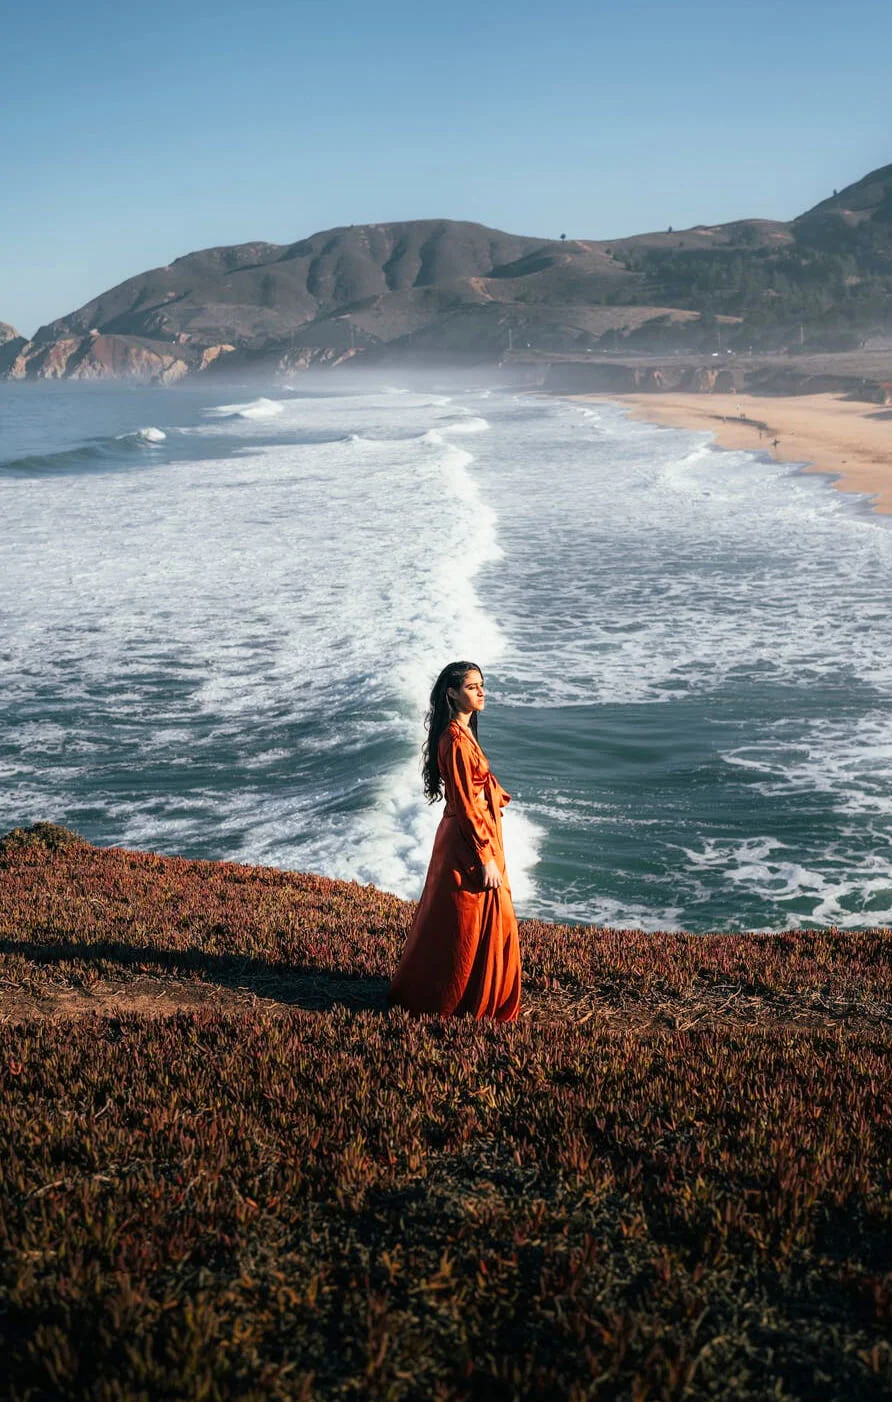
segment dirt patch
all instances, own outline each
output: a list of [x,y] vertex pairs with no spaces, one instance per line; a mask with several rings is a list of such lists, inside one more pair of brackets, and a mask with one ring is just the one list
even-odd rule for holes
[[[224,1014],[262,1010],[285,1014],[295,1007],[323,1013],[337,1006],[386,1013],[387,979],[309,973],[229,987],[201,980],[144,975],[129,980],[55,981],[36,992],[0,986],[0,1023],[14,1024],[37,1020],[57,1020],[97,1014],[110,1017],[133,1013],[150,1019],[211,1008]],[[523,997],[520,1017],[531,1022],[584,1024],[592,1021],[616,1031],[659,1027],[682,1031],[694,1026],[783,1026],[795,1031],[812,1031],[840,1026],[877,1028],[892,1021],[892,1010],[887,1004],[829,998],[821,995],[767,996],[747,992],[741,984],[710,987],[651,1003],[581,988],[530,989]]]

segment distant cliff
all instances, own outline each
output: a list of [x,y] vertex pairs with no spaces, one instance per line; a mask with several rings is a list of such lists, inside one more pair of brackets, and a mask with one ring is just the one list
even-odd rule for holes
[[103,334],[96,329],[84,336],[64,335],[54,339],[22,341],[11,356],[12,343],[6,348],[8,361],[5,373],[11,379],[62,379],[87,380],[114,378],[136,379],[160,383],[171,383],[191,372],[205,370],[218,356],[233,351],[232,345],[190,347],[185,354],[181,345],[128,336]]
[[0,321],[0,377],[6,375],[20,352],[27,344],[27,340],[12,325]]
[[165,382],[220,366],[295,369],[360,360],[367,363],[417,363],[420,358],[490,361],[527,347],[543,355],[585,354],[594,350],[711,350],[718,344],[779,350],[795,340],[814,349],[848,348],[892,333],[892,168],[887,165],[788,223],[757,219],[601,241],[533,238],[454,220],[423,220],[336,228],[288,245],[256,243],[198,251],[128,280],[39,330],[31,342],[10,338],[0,348],[0,372],[15,378],[92,378],[121,375]]
[[743,393],[767,396],[785,396],[830,393],[881,405],[892,403],[892,383],[888,379],[889,358],[857,352],[787,358],[775,356],[736,358],[723,363],[716,357],[705,363],[684,357],[612,360],[607,358],[553,361],[544,367],[541,387],[549,392],[563,394],[629,394],[678,392],[685,393]]

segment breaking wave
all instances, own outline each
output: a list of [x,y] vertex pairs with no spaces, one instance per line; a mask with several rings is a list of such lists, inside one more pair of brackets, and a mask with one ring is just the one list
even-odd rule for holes
[[[78,826],[78,793],[92,806],[91,834],[136,846],[230,857],[374,883],[410,898],[419,895],[441,809],[424,800],[420,769],[423,720],[432,679],[451,656],[470,656],[489,669],[505,648],[502,628],[482,603],[475,584],[481,570],[501,557],[497,515],[480,490],[472,454],[435,429],[429,396],[403,395],[285,401],[264,399],[199,409],[202,422],[178,431],[162,489],[147,478],[110,477],[98,491],[85,481],[76,494],[20,494],[8,527],[25,541],[11,585],[20,590],[39,562],[45,588],[29,597],[29,622],[9,637],[9,703],[23,707],[33,686],[30,626],[42,630],[41,675],[73,710],[60,765],[55,731],[22,731],[15,781],[0,804],[10,821],[45,812],[47,787],[54,789],[54,807]],[[510,809],[504,826],[514,892],[521,901],[531,890],[539,829]],[[103,714],[128,750],[126,791],[103,781],[95,757],[109,741],[90,719]],[[165,443],[143,433],[109,440],[108,452],[157,454]],[[38,512],[42,525],[39,543],[22,528]],[[82,473],[86,462],[78,452],[63,457]]]
[[232,418],[246,420],[262,420],[276,417],[283,413],[285,407],[282,402],[264,397],[244,403],[221,405],[207,411],[209,417],[222,418]]
[[26,477],[78,473],[91,470],[114,470],[121,467],[121,451],[145,454],[146,450],[166,442],[167,434],[157,427],[146,427],[123,434],[93,439],[75,447],[42,454],[31,454],[0,462],[0,473]]
[[153,443],[159,443],[166,440],[167,434],[162,430],[153,426],[141,428],[130,433],[118,435],[118,441],[125,441],[132,438],[142,442]]

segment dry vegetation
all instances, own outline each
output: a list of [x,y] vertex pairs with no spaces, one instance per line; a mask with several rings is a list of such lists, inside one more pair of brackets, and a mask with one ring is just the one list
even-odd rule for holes
[[521,924],[525,993],[521,1020],[510,1026],[409,1016],[384,1008],[386,990],[413,908],[376,889],[265,869],[92,848],[60,828],[10,833],[0,847],[0,1393],[18,1402],[55,1399],[497,1399],[884,1399],[892,1388],[888,1078],[891,932],[697,936]]

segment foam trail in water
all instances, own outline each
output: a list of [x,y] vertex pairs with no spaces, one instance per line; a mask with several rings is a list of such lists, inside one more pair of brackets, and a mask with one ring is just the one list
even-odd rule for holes
[[888,712],[878,710],[861,715],[858,725],[824,718],[803,726],[802,722],[785,720],[765,725],[759,741],[727,752],[722,757],[728,764],[763,777],[751,785],[755,791],[772,798],[786,798],[795,793],[821,793],[832,795],[838,812],[850,814],[874,814],[892,816],[892,737]]
[[[42,684],[73,710],[64,747],[56,736],[10,739],[17,760],[0,797],[0,817],[45,817],[46,793],[74,814],[84,791],[103,841],[214,854],[366,880],[408,896],[418,896],[441,810],[424,802],[419,764],[424,714],[433,677],[450,657],[468,656],[487,669],[504,649],[502,634],[475,591],[479,569],[500,558],[495,512],[478,490],[471,454],[432,427],[429,398],[408,394],[290,400],[218,405],[204,434],[224,435],[244,450],[229,457],[190,457],[191,435],[176,433],[186,458],[164,462],[162,485],[155,474],[111,473],[99,483],[77,464],[47,492],[36,471],[9,491],[0,536],[19,542],[8,585],[20,604],[4,639],[6,698],[13,715],[27,716],[34,685],[33,629],[40,629]],[[128,778],[104,788],[93,769],[106,740],[94,728],[104,714],[128,752]],[[516,894],[535,859],[535,829],[511,813],[505,833]],[[147,451],[155,441],[144,436],[114,448]]]
[[451,435],[471,435],[486,431],[490,428],[489,422],[484,418],[477,416],[472,416],[444,426],[442,431]]
[[[627,864],[592,855],[591,871],[579,876],[580,899],[546,888],[544,914],[663,928],[676,916],[700,929],[719,911],[716,928],[827,923],[856,927],[887,921],[892,910],[892,765],[886,702],[892,689],[892,617],[887,606],[892,555],[888,518],[870,518],[857,500],[764,455],[715,450],[708,434],[655,428],[604,402],[591,429],[588,409],[559,401],[533,414],[519,397],[513,429],[500,421],[498,462],[481,442],[479,453],[489,496],[503,520],[506,568],[487,582],[509,643],[499,662],[499,682],[516,707],[619,707],[630,737],[638,731],[632,704],[686,746],[691,726],[702,730],[702,764],[723,797],[700,810],[696,787],[653,807],[659,823],[638,833],[625,800],[610,818],[612,849],[636,854]],[[550,834],[564,824],[558,809],[574,794],[597,795],[583,768],[608,776],[600,792],[635,792],[624,758],[604,760],[580,742],[582,773],[541,810]],[[585,819],[574,812],[565,823],[569,835],[582,838]],[[658,743],[654,763],[670,764]],[[648,810],[646,791],[632,811]],[[783,844],[762,851],[760,841]]]
[[731,842],[707,838],[700,849],[682,848],[692,869],[719,873],[730,886],[786,910],[785,928],[832,925],[848,928],[887,924],[892,917],[892,884],[887,860],[865,851],[858,860],[835,860],[832,853],[824,855],[820,868],[789,858],[787,843],[767,835]]
[[[742,452],[715,451],[707,435],[662,429],[627,418],[616,406],[604,404],[599,434],[575,433],[579,409],[568,404],[551,417],[530,417],[528,443],[519,431],[510,440],[498,473],[488,479],[497,510],[504,504],[516,538],[522,535],[526,560],[552,558],[556,524],[575,547],[572,567],[553,572],[550,613],[562,623],[543,629],[538,598],[511,610],[510,644],[499,671],[512,682],[512,704],[547,705],[672,701],[687,689],[714,690],[761,669],[786,684],[806,686],[850,669],[868,684],[892,692],[889,610],[878,601],[889,593],[892,535],[885,520],[855,516],[851,501],[817,477],[796,475],[791,466]],[[525,594],[523,573],[505,574]],[[840,595],[860,601],[858,607],[840,606]],[[548,424],[552,441],[542,439],[541,424]],[[538,450],[541,466],[529,467]]]
[[[475,591],[474,578],[485,564],[501,558],[495,513],[484,501],[471,471],[472,455],[447,443],[438,431],[431,430],[420,439],[436,467],[446,500],[441,502],[434,557],[430,564],[429,585],[439,603],[437,620],[424,638],[422,649],[405,659],[400,671],[404,691],[412,700],[408,727],[420,738],[423,734],[422,723],[439,658],[467,657],[486,669],[505,649],[500,631],[483,608]],[[331,875],[373,882],[406,897],[419,896],[442,808],[425,802],[421,788],[420,754],[384,778],[373,810],[356,819],[349,843],[328,863]],[[534,888],[531,872],[538,859],[539,828],[524,814],[508,810],[504,830],[506,853],[515,900],[530,899]],[[449,509],[450,496],[461,508]]]
[[209,416],[224,418],[230,417],[248,420],[260,420],[275,417],[283,413],[284,406],[281,402],[264,397],[261,397],[253,401],[237,404],[221,405],[207,411]]

